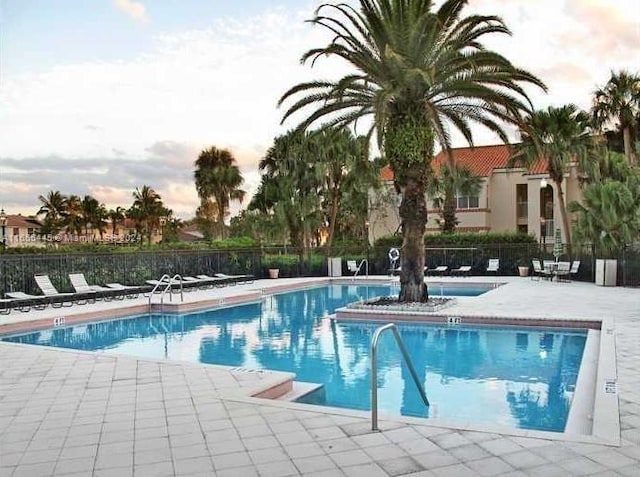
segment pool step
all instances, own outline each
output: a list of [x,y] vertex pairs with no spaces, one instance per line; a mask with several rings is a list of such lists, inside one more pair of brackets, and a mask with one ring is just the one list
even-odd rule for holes
[[315,391],[323,386],[322,384],[296,381],[293,381],[293,385],[291,391],[278,397],[277,399],[280,400],[293,402],[310,393]]

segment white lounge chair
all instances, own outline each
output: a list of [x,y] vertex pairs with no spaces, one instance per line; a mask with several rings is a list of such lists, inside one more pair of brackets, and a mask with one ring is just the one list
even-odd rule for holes
[[434,275],[443,275],[447,272],[448,268],[448,266],[436,266],[435,268],[426,270],[428,273]]
[[453,269],[450,270],[451,275],[453,275],[466,276],[470,274],[472,267],[473,266],[468,266],[464,265],[457,268]]
[[53,307],[71,306],[75,303],[80,304],[85,304],[90,300],[95,300],[96,293],[94,292],[71,293],[65,292],[59,292],[52,283],[48,275],[36,275],[34,278],[38,286],[46,297],[50,298],[50,302]]
[[499,259],[489,259],[487,269],[486,267],[486,272],[489,273],[493,273],[497,274],[497,273],[499,269]]
[[96,299],[104,298],[106,300],[110,300],[114,298],[124,299],[124,295],[112,288],[99,286],[100,285],[89,285],[83,273],[71,273],[69,275],[70,281],[74,289],[78,293],[82,293],[91,294],[92,292],[96,294]]
[[50,299],[44,296],[40,295],[35,295],[29,294],[22,292],[6,292],[5,295],[10,298],[17,301],[13,306],[23,312],[29,311],[31,307],[38,310],[43,310],[50,303]]

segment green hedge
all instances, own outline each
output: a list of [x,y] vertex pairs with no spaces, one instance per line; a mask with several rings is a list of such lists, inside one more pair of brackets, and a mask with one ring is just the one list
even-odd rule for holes
[[[502,244],[537,244],[535,236],[528,234],[509,232],[494,232],[486,233],[464,232],[466,233],[442,234],[426,234],[424,241],[426,246],[464,246],[479,245]],[[382,237],[375,242],[375,247],[398,247],[402,245],[402,237],[397,235]]]

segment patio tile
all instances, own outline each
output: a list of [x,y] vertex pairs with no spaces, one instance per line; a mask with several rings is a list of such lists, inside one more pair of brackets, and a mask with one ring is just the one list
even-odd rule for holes
[[425,468],[411,457],[406,456],[392,459],[377,460],[377,464],[390,476],[395,477],[395,476],[409,474],[425,470]]
[[256,468],[252,466],[245,466],[243,467],[239,467],[227,469],[217,470],[216,473],[217,477],[236,477],[240,476],[245,477],[259,477],[259,475]]
[[291,458],[296,459],[321,455],[324,455],[324,451],[318,444],[314,442],[304,443],[296,445],[290,445],[284,447],[285,451]]
[[271,448],[269,449],[256,450],[254,451],[249,451],[249,454],[253,463],[257,465],[258,464],[274,462],[284,460],[289,460],[288,455],[280,448]]
[[432,470],[435,476],[440,477],[477,477],[477,472],[462,464],[456,464],[451,466],[441,467]]
[[512,466],[517,469],[526,469],[531,467],[535,467],[549,463],[549,460],[542,457],[532,452],[526,450],[502,455],[500,458]]
[[12,477],[40,477],[49,476],[53,474],[55,465],[55,462],[47,462],[43,463],[39,463],[22,465],[18,465],[15,469],[13,473]]
[[167,477],[175,475],[174,467],[172,462],[161,462],[159,463],[149,464],[137,466],[134,467],[134,477]]
[[95,457],[91,456],[82,457],[73,459],[59,460],[55,468],[55,473],[58,474],[84,472],[86,476],[86,474],[92,473],[94,466]]
[[323,455],[316,455],[318,456],[299,458],[294,458],[293,463],[298,470],[304,475],[307,475],[314,472],[333,470],[337,470],[336,464],[328,457]]
[[449,453],[443,450],[439,450],[421,454],[413,455],[412,457],[421,464],[427,469],[432,469],[440,467],[450,466],[459,462],[459,459],[458,459]]
[[199,473],[205,473],[209,475],[212,475],[214,468],[210,457],[191,458],[186,460],[174,460],[174,467],[176,475],[183,475]]
[[356,465],[363,464],[371,462],[371,458],[368,454],[361,450],[350,450],[348,451],[332,453],[328,456],[341,468]]
[[479,446],[475,444],[470,444],[464,446],[456,447],[449,450],[450,454],[454,456],[464,462],[486,458],[492,456],[490,454]]
[[253,463],[248,453],[249,452],[235,452],[231,453],[223,454],[212,457],[212,461],[216,471],[233,468],[244,467],[254,464]]
[[342,472],[349,477],[387,477],[388,475],[381,467],[373,463],[368,463],[370,464],[365,464],[346,467],[341,468]]
[[493,476],[508,472],[513,470],[513,467],[498,457],[490,457],[471,461],[465,461],[465,465],[481,476]]
[[494,455],[499,456],[504,454],[519,451],[523,448],[511,440],[503,437],[498,439],[487,441],[481,442],[477,445],[479,445],[486,450]]
[[261,477],[283,477],[295,475],[299,475],[298,471],[291,461],[282,461],[266,463],[257,464],[256,466],[258,473]]

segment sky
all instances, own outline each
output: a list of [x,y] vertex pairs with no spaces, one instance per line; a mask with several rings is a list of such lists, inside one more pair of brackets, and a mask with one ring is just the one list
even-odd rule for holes
[[[308,0],[19,0],[0,0],[0,206],[8,213],[35,214],[39,207],[38,196],[55,189],[67,195],[92,195],[109,208],[131,205],[134,188],[150,185],[179,218],[192,218],[199,201],[193,183],[194,162],[201,150],[213,146],[231,150],[245,179],[244,189],[252,195],[260,181],[257,165],[276,136],[296,126],[295,120],[280,125],[283,111],[276,106],[279,98],[287,89],[303,80],[337,78],[350,70],[337,60],[323,59],[313,67],[299,63],[305,50],[327,44],[327,34],[305,22],[322,1]],[[506,55],[513,63],[534,73],[550,87],[547,95],[533,88],[527,90],[536,108],[573,103],[589,109],[593,90],[605,84],[612,70],[626,69],[640,74],[640,0],[470,0],[468,12],[502,16],[513,35],[487,39],[484,44]],[[475,145],[497,143],[497,138],[478,128]],[[455,146],[466,145],[458,137]]]

